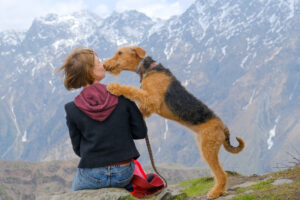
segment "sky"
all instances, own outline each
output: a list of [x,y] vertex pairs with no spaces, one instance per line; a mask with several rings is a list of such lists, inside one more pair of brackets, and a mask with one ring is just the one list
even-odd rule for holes
[[126,10],[137,10],[152,18],[158,18],[167,19],[174,15],[178,15],[184,12],[195,0],[84,0],[86,1],[80,0],[0,0],[0,31],[12,30],[25,31],[29,28],[34,18],[42,17],[50,13],[55,13],[61,15],[66,15],[81,10],[88,10],[104,18],[110,15],[113,11],[122,12]]

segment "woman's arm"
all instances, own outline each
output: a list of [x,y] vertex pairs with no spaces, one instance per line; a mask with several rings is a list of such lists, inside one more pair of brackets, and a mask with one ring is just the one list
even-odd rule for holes
[[71,141],[75,154],[79,156],[80,158],[80,147],[81,135],[80,131],[77,127],[75,123],[70,118],[68,113],[66,109],[66,123],[68,127],[69,131],[69,133]]
[[141,139],[145,138],[145,137],[147,133],[147,127],[142,115],[138,108],[134,102],[128,101],[130,102],[129,105],[130,121],[131,131],[133,138],[134,139]]

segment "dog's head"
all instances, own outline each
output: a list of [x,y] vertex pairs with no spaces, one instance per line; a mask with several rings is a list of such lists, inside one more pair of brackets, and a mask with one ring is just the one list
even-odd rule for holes
[[139,66],[139,62],[144,58],[146,54],[145,50],[137,46],[126,46],[128,47],[123,47],[119,49],[113,57],[108,59],[104,61],[104,66],[105,70],[112,74],[117,75],[123,70],[133,71],[135,72]]

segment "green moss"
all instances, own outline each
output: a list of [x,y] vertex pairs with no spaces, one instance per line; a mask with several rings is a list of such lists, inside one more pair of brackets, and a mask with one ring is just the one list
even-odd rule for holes
[[132,196],[130,194],[129,196],[123,197],[122,196],[121,200],[135,200],[137,199]]
[[273,194],[280,199],[284,200],[287,199],[299,199],[300,189],[300,183],[299,183],[293,182],[295,183],[287,184],[283,184],[275,186],[274,187],[271,192]]
[[241,174],[237,173],[239,172],[231,171],[226,171],[227,175],[230,176],[241,176]]
[[183,193],[181,194],[176,196],[171,199],[174,200],[182,200],[186,199],[187,195],[188,194]]
[[232,200],[263,200],[261,199],[266,200],[281,200],[290,199],[285,197],[283,198],[279,197],[275,194],[272,194],[266,193],[264,194],[250,194],[240,195],[231,199]]
[[181,186],[184,188],[183,193],[184,193],[189,197],[193,197],[207,193],[209,190],[214,184],[213,178],[211,177],[204,177],[206,178],[201,178],[185,181],[180,183],[180,187]]
[[[286,184],[274,185],[270,184],[275,180],[274,178],[263,181],[259,183],[249,187],[248,188],[238,189],[238,192],[240,195],[232,199],[234,200],[253,199],[276,200],[297,199],[300,192],[300,183],[295,182],[291,184]],[[252,194],[240,194],[246,191],[247,191],[248,190],[253,190]]]
[[250,194],[246,194],[248,195],[244,195],[232,198],[231,200],[261,200],[259,198],[254,195]]
[[269,183],[271,183],[275,180],[273,179],[267,179],[267,180],[259,182],[259,183],[246,188],[240,188],[236,191],[239,193],[244,193],[245,191],[252,190],[256,191],[259,190],[270,190],[273,186]]
[[294,167],[283,171],[279,171],[274,173],[272,173],[272,177],[273,175],[276,179],[280,178],[284,178],[293,179],[300,180],[300,165],[298,165]]

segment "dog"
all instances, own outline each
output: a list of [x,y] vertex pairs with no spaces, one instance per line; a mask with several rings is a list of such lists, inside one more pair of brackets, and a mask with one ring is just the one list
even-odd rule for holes
[[127,46],[119,49],[114,56],[104,61],[104,66],[105,70],[114,75],[118,75],[121,71],[126,70],[135,72],[139,74],[142,87],[138,88],[132,86],[124,85],[117,83],[108,83],[107,90],[111,93],[118,96],[122,95],[129,99],[138,103],[140,111],[144,117],[149,117],[152,113],[156,113],[165,118],[178,122],[194,132],[197,145],[203,158],[209,166],[215,180],[215,184],[208,194],[208,198],[212,199],[224,194],[226,189],[227,175],[222,168],[218,158],[218,154],[222,144],[228,152],[236,154],[240,152],[244,149],[245,145],[244,141],[240,138],[236,138],[239,143],[238,147],[233,147],[230,142],[230,133],[226,126],[216,114],[201,101],[188,92],[175,77],[170,70],[155,62],[150,56],[146,56],[146,51],[138,46]]

